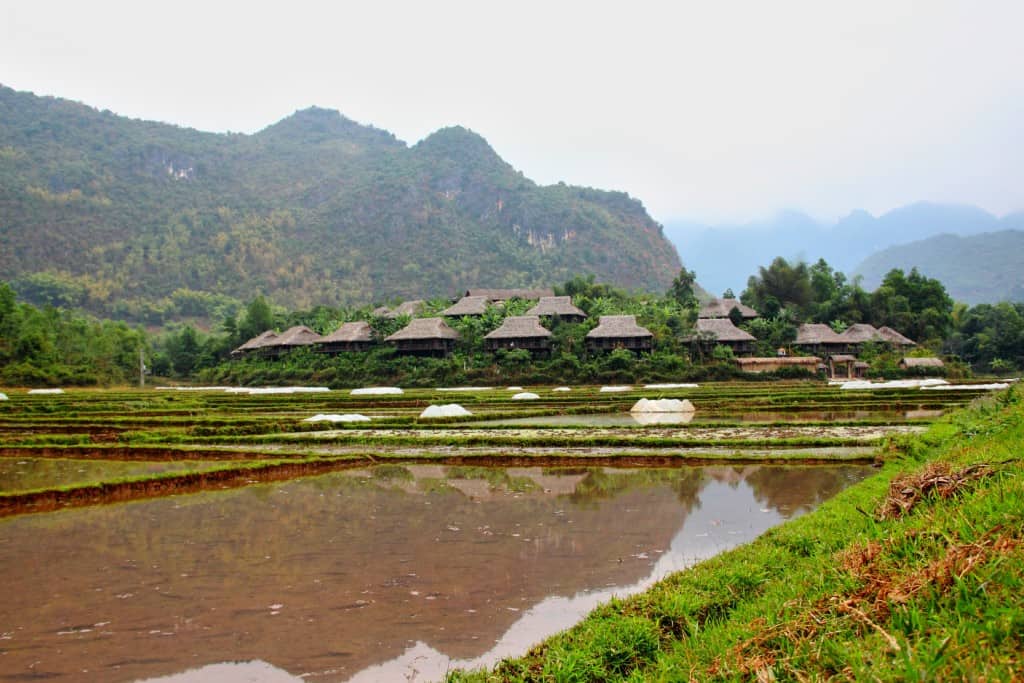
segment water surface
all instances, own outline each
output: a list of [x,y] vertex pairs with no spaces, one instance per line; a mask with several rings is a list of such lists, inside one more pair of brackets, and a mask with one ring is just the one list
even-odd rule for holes
[[752,538],[771,526],[810,509],[871,471],[862,466],[770,467],[694,467],[669,470],[635,469],[543,470],[539,468],[496,469],[393,465],[244,488],[0,520],[0,568],[6,584],[0,610],[0,660],[5,678],[122,681],[164,677],[174,681],[435,680],[449,667],[491,664],[575,623],[599,602],[642,589],[668,573]]

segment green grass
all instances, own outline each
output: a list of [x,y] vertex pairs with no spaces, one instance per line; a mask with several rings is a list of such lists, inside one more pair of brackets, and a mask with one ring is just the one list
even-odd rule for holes
[[[1024,401],[1017,390],[953,416],[924,435],[893,440],[899,453],[876,475],[847,490],[811,514],[771,530],[756,541],[667,578],[643,594],[602,606],[579,625],[537,646],[524,657],[504,661],[491,671],[450,673],[449,681],[838,680],[958,680],[1013,681],[1024,676],[1024,460]],[[884,519],[879,512],[894,480],[903,477],[903,490],[946,468],[953,473],[984,462],[988,476],[967,480],[953,491],[925,494],[906,514]]]

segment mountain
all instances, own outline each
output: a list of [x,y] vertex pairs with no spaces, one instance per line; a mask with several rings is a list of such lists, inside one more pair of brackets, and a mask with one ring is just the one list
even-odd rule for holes
[[246,300],[262,292],[288,308],[376,302],[394,298],[451,295],[468,287],[549,286],[586,273],[623,287],[665,291],[680,268],[678,254],[639,202],[623,193],[560,185],[539,186],[505,163],[482,137],[462,127],[445,128],[410,147],[388,132],[353,122],[336,111],[309,107],[252,135],[206,133],[165,124],[129,119],[63,99],[39,97],[0,86],[0,277],[31,298],[146,320],[203,307],[225,297]]
[[712,292],[720,293],[728,287],[741,292],[748,277],[777,256],[814,262],[822,257],[837,270],[848,273],[872,253],[888,247],[945,233],[968,235],[1024,227],[1024,213],[1011,214],[1000,219],[977,207],[920,202],[893,210],[877,217],[863,210],[856,210],[832,224],[823,223],[797,211],[782,212],[765,221],[743,224],[710,225],[686,221],[667,221],[665,232],[685,257],[686,266],[696,271],[698,280]]
[[888,271],[896,267],[906,271],[915,266],[923,274],[941,281],[953,299],[970,304],[991,303],[1002,301],[1024,301],[1024,230],[1005,230],[964,237],[945,234],[885,249],[870,256],[855,271],[863,277],[864,286],[872,289],[878,286]]

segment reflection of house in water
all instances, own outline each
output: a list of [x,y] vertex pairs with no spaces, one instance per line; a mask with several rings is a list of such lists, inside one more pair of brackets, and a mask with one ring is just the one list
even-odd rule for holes
[[[510,631],[526,622],[526,644],[550,634],[551,623],[527,620],[530,612],[539,605],[559,606],[613,586],[644,586],[670,556],[681,563],[747,539],[740,535],[701,539],[698,535],[718,517],[751,507],[750,492],[742,483],[733,490],[738,498],[709,497],[706,485],[725,490],[699,468],[672,471],[644,469],[575,471],[562,482],[555,471],[523,467],[504,472],[459,470],[465,478],[445,483],[477,481],[491,488],[488,498],[472,498],[451,488],[420,488],[450,474],[450,468],[428,465],[331,474],[194,496],[180,496],[7,520],[0,563],[6,591],[0,618],[27,646],[7,651],[4,672],[28,672],[42,650],[51,673],[118,667],[118,677],[128,681],[171,674],[220,662],[261,660],[292,674],[346,679],[366,669],[402,658],[414,642],[437,654],[441,672],[449,659],[474,660],[492,653]],[[775,496],[795,507],[821,496],[804,488],[796,473],[774,478],[756,469],[745,476],[760,498]],[[101,617],[119,626],[100,639],[57,635],[75,624],[93,624]],[[532,480],[537,486],[521,493],[487,483],[507,478]],[[760,514],[737,523],[736,529],[765,528],[775,517]]]

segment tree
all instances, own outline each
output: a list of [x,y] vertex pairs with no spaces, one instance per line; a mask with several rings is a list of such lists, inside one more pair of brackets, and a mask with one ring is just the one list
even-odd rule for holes
[[695,294],[696,276],[695,271],[690,271],[683,267],[674,279],[667,295],[679,304],[682,308],[695,308],[699,305]]
[[269,304],[263,296],[259,295],[247,306],[244,320],[239,326],[239,335],[242,340],[246,340],[274,327],[274,319],[272,310]]
[[784,308],[795,308],[802,313],[813,300],[813,295],[808,268],[805,262],[790,263],[782,257],[776,257],[768,268],[760,267],[759,274],[750,277],[746,288],[741,297],[742,302],[754,308],[766,317],[775,317]]

